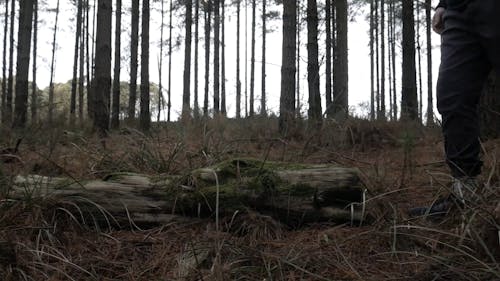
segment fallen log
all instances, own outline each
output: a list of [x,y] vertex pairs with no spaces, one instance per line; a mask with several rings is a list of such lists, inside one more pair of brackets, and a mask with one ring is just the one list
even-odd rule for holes
[[322,221],[345,222],[358,222],[365,219],[363,202],[364,198],[364,187],[357,169],[326,165],[296,164],[260,161],[252,159],[232,159],[207,168],[198,169],[182,176],[149,176],[127,173],[122,173],[110,175],[101,180],[76,181],[65,178],[54,178],[32,175],[23,177],[18,175],[6,198],[17,200],[25,198],[53,198],[57,202],[68,202],[79,207],[79,214],[90,212],[93,218],[105,219],[108,223],[115,223],[121,226],[131,224],[143,225],[156,224],[163,224],[189,217],[212,217],[217,213],[221,216],[231,216],[235,213],[250,209],[273,217],[283,223],[295,226],[303,224]]

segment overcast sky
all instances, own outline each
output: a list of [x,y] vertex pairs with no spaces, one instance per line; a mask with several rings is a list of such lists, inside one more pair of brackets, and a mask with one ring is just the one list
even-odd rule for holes
[[[356,106],[357,114],[366,114],[366,107],[358,107],[362,103],[368,104],[370,99],[370,69],[368,25],[365,18],[368,7],[363,10],[358,10],[349,24],[349,102],[350,106]],[[75,21],[76,9],[66,0],[61,0],[61,12],[59,20],[57,62],[55,77],[55,82],[65,82],[72,78]],[[277,20],[270,23],[269,29],[273,29],[272,33],[268,34],[267,57],[267,87],[268,107],[270,111],[277,112],[279,107],[281,61],[282,29],[281,20]],[[48,86],[50,78],[50,66],[51,46],[55,13],[46,10],[55,9],[56,1],[48,1],[48,5],[40,14],[38,64],[38,86],[43,87]],[[236,34],[236,17],[235,7],[227,8],[226,25],[226,75],[227,103],[229,116],[234,116],[235,112]],[[184,48],[182,44],[172,55],[172,106],[174,119],[181,109],[182,97],[182,80],[184,57]],[[150,82],[158,83],[158,65],[161,18],[159,11],[159,3],[154,3],[151,7],[156,9],[151,12]],[[129,81],[129,67],[128,54],[130,39],[130,1],[124,1],[124,9],[122,35],[122,70],[121,81]],[[256,36],[256,77],[255,81],[256,109],[260,108],[261,84],[261,29],[258,25]],[[301,38],[301,56],[302,60],[301,71],[301,93],[303,104],[307,104],[307,70],[306,30],[304,26]],[[203,28],[203,16],[200,14],[200,82],[199,89],[201,106],[203,104],[204,74],[204,49]],[[424,103],[425,110],[427,97],[425,37],[422,33],[422,59]],[[433,34],[433,56],[434,80],[436,80],[439,63],[439,37]],[[183,36],[184,30],[182,26],[183,10],[178,10],[174,17],[174,37]],[[244,93],[244,32],[245,14],[242,10],[242,50],[241,48],[243,95]],[[320,57],[322,79],[321,84],[321,93],[323,97],[325,90],[324,73],[324,59]],[[168,57],[165,51],[163,78],[163,84],[167,84],[167,77]],[[248,13],[248,41],[250,44],[251,9]],[[399,80],[401,76],[400,62],[397,62],[397,73]],[[281,13],[281,7],[270,7],[270,9]],[[324,44],[324,33],[320,38],[320,49]],[[165,15],[165,24],[168,24],[168,11]],[[250,49],[247,60],[250,69]],[[260,16],[260,6],[256,14]],[[169,35],[165,30],[165,39]],[[307,112],[307,108],[303,108],[303,112]],[[214,92],[210,86],[210,93]],[[244,102],[241,107],[244,111]],[[209,99],[211,104],[212,94]]]

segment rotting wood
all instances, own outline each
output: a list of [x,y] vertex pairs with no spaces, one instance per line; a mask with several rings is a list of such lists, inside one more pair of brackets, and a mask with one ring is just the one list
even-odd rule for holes
[[231,216],[236,212],[251,209],[270,216],[285,224],[293,226],[322,221],[345,222],[358,222],[366,218],[362,204],[364,196],[364,187],[357,169],[336,166],[271,162],[264,162],[252,159],[232,159],[207,168],[197,169],[183,176],[172,176],[168,175],[150,176],[128,173],[112,174],[101,180],[76,181],[64,178],[52,178],[34,175],[18,176],[6,198],[15,200],[43,198],[52,198],[54,202],[69,202],[80,207],[78,213],[90,212],[94,219],[104,220],[111,224],[115,223],[119,226],[163,224],[194,217],[210,217],[215,215],[217,192],[219,196],[219,208],[221,216]]

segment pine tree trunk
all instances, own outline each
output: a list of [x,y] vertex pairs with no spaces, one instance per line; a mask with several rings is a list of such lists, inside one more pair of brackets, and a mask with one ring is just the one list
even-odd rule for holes
[[244,26],[245,32],[245,75],[245,80],[244,78],[245,84],[245,117],[249,117],[248,106],[248,0],[245,0],[245,28]]
[[112,12],[112,0],[98,0],[96,39],[96,50],[95,61],[97,62],[95,68],[95,81],[96,85],[95,89],[94,104],[95,115],[94,122],[94,127],[102,136],[106,135],[109,128],[109,104],[111,88],[111,56],[112,44],[111,40]]
[[3,54],[2,77],[2,88],[1,107],[2,113],[1,118],[2,124],[5,124],[6,119],[5,121],[6,115],[5,116],[6,108],[7,86],[7,63],[8,65],[7,58],[7,38],[9,22],[9,1],[7,0],[5,2],[5,7],[4,30],[3,50]]
[[210,45],[211,23],[211,0],[205,1],[205,60],[205,81],[204,96],[204,100],[203,113],[205,118],[208,118],[208,106],[209,92],[210,58]]
[[376,91],[375,95],[376,103],[376,111],[377,119],[380,119],[381,104],[380,99],[380,55],[379,28],[379,8],[378,10],[380,0],[375,0],[374,12],[375,40],[375,57],[376,79]]
[[38,0],[34,0],[34,12],[33,10],[34,15],[33,24],[33,59],[32,80],[32,84],[31,105],[31,123],[36,125],[37,121],[38,100],[37,87],[37,59],[38,37]]
[[214,11],[214,69],[213,77],[214,83],[214,98],[213,102],[214,110],[214,117],[218,115],[220,111],[220,0],[213,0],[214,6],[213,5]]
[[336,29],[337,33],[335,46],[336,50],[335,68],[334,77],[335,82],[334,97],[334,110],[336,119],[342,121],[347,119],[348,115],[348,48],[348,5],[347,0],[336,0],[336,23],[337,21]]
[[391,50],[392,52],[392,69],[393,77],[392,84],[393,94],[392,92],[393,100],[393,110],[392,108],[393,114],[393,120],[397,120],[398,112],[397,91],[396,82],[397,80],[396,67],[396,20],[395,5],[393,1],[391,6],[392,14],[392,37],[393,39],[391,44],[392,44]]
[[241,0],[237,0],[236,2],[237,8],[237,21],[236,48],[236,54],[237,52],[236,59],[236,117],[237,119],[241,118],[241,84],[240,75],[241,77],[240,71],[241,73],[240,64],[240,36],[241,32],[240,32],[241,10]]
[[432,21],[431,13],[432,5],[431,0],[426,0],[425,4],[426,8],[426,25],[427,47],[427,85],[428,95],[427,118],[427,126],[431,126],[434,125],[433,101],[433,83],[432,60],[432,48],[431,33],[432,25],[431,27]]
[[222,36],[221,49],[221,112],[222,116],[227,116],[226,99],[226,75],[225,42],[225,1],[221,0],[221,10],[222,12],[221,17],[222,25],[221,23],[222,32],[221,30]]
[[194,40],[195,44],[194,59],[194,115],[196,119],[199,119],[200,112],[199,105],[199,17],[200,1],[195,1],[195,36]]
[[130,75],[129,92],[128,115],[128,120],[134,120],[136,117],[137,91],[137,85],[138,63],[138,54],[139,32],[139,17],[140,13],[139,8],[139,0],[132,0],[131,21],[131,44],[130,48],[131,52],[130,57]]
[[10,35],[9,58],[9,73],[7,91],[6,101],[5,114],[5,122],[3,123],[10,125],[12,118],[13,107],[12,105],[13,101],[14,73],[13,75],[14,67],[14,54],[15,42],[14,33],[15,17],[16,1],[12,0],[11,3],[10,26]]
[[71,85],[70,108],[70,126],[74,126],[75,122],[76,98],[77,89],[78,81],[78,75],[77,77],[78,69],[79,55],[80,41],[82,21],[82,15],[83,5],[82,0],[78,0],[77,5],[77,13],[75,35],[75,45],[74,49],[73,68],[73,76]]
[[262,84],[261,91],[261,110],[260,114],[263,116],[267,116],[266,97],[266,33],[267,35],[266,24],[267,19],[266,10],[266,0],[262,0],[262,55],[262,73],[261,82],[262,80],[261,86]]
[[52,47],[51,65],[50,70],[50,76],[49,91],[48,98],[49,102],[48,107],[48,121],[49,125],[52,125],[53,121],[54,103],[54,84],[53,82],[55,66],[55,57],[57,46],[56,40],[57,38],[58,23],[59,15],[60,0],[57,0],[57,2],[54,29]]
[[295,76],[296,68],[295,68],[297,20],[297,5],[296,0],[283,0],[283,34],[287,34],[289,36],[283,36],[282,51],[281,86],[280,101],[279,129],[281,134],[286,136],[292,128],[295,114]]
[[30,53],[31,41],[31,37],[33,18],[33,0],[20,1],[19,27],[18,32],[17,57],[15,94],[15,106],[13,128],[23,128],[26,126],[27,116],[27,111],[29,91],[29,83],[28,79],[29,73],[29,66],[31,51]]
[[374,79],[375,69],[375,64],[374,39],[374,28],[375,30],[374,23],[374,1],[377,1],[375,0],[370,0],[370,44],[370,99],[370,120],[375,120],[375,83]]
[[185,47],[184,62],[183,85],[183,94],[182,117],[184,119],[189,118],[191,109],[190,106],[190,95],[191,73],[191,54],[192,32],[192,0],[184,0],[186,9],[185,28]]
[[160,52],[158,66],[159,83],[158,88],[158,104],[157,121],[159,124],[161,117],[161,111],[164,107],[163,86],[163,82],[162,78],[163,70],[164,42],[164,12],[165,14],[164,7],[164,1],[161,1],[161,16],[160,37]]
[[120,98],[120,77],[121,63],[120,65],[121,57],[121,18],[122,0],[116,0],[115,21],[115,41],[114,48],[115,46],[114,55],[114,62],[113,93],[111,124],[111,129],[118,129],[119,127]]
[[[86,64],[86,74],[87,109],[87,115],[89,119],[93,119],[92,108],[93,103],[92,102],[92,93],[91,78],[93,81],[93,75],[91,71],[91,61],[90,52],[90,31],[89,33],[90,25],[90,9],[89,0],[85,0],[85,11],[86,15],[85,17],[86,21],[85,34]],[[92,42],[92,47],[94,46],[94,42]]]
[[169,67],[168,86],[168,91],[167,112],[167,121],[170,122],[171,120],[171,89],[172,59],[172,33],[173,25],[172,27],[173,9],[173,0],[170,1],[169,14],[169,64],[168,69]]
[[301,15],[301,0],[298,0],[296,5],[296,26],[297,24],[296,33],[296,70],[296,117],[301,119],[301,110],[302,106],[301,101],[301,91],[300,87],[301,83],[301,55],[301,31],[302,27],[300,13]]
[[380,23],[380,33],[381,39],[380,37],[381,49],[381,74],[380,81],[381,85],[380,92],[380,104],[381,102],[379,117],[380,120],[386,120],[386,115],[385,92],[386,94],[385,85],[385,58],[386,60],[385,53],[385,0],[381,0],[380,7],[380,16],[381,14]]
[[418,78],[418,114],[420,122],[424,121],[423,120],[423,96],[422,73],[422,65],[421,61],[422,61],[420,35],[420,4],[419,6],[417,1],[416,4],[417,17],[416,28],[416,37],[417,45],[416,43],[417,55],[417,68]]
[[308,114],[309,120],[312,124],[311,128],[319,128],[322,121],[322,114],[320,90],[319,70],[318,55],[318,13],[316,0],[307,0],[307,16],[308,38],[307,51],[308,49],[308,68],[307,66],[308,73],[309,107]]
[[256,37],[255,39],[256,33],[256,0],[252,0],[252,16],[251,39],[251,51],[250,74],[250,86],[249,109],[249,115],[250,117],[254,116],[255,112],[254,108],[255,96],[255,59]]
[[84,117],[83,111],[84,105],[84,90],[85,68],[85,25],[83,21],[85,20],[85,14],[83,10],[83,5],[86,3],[82,0],[82,25],[80,37],[79,66],[79,74],[78,95],[79,93],[78,111],[79,121],[80,125],[83,125]]
[[388,4],[387,17],[388,15],[387,24],[387,55],[388,69],[387,67],[388,73],[388,93],[389,101],[388,108],[386,112],[386,116],[388,115],[390,120],[394,120],[393,117],[392,111],[393,107],[392,99],[391,94],[392,96],[392,85],[393,77],[391,63],[392,59],[391,55],[392,53],[391,48],[392,50],[392,43],[391,43],[393,39],[392,36],[392,1],[389,1]]
[[325,49],[326,47],[325,53],[326,57],[325,74],[325,85],[326,107],[327,117],[332,117],[332,113],[331,109],[332,105],[332,39],[331,22],[332,24],[331,17],[331,13],[332,5],[331,0],[325,0],[325,24],[326,38]]
[[140,104],[140,126],[141,130],[145,132],[149,131],[151,123],[150,106],[150,93],[149,70],[149,36],[150,14],[150,9],[149,0],[143,0],[142,18],[141,43],[141,67]]
[[407,120],[418,120],[418,103],[417,98],[416,77],[415,54],[415,40],[414,17],[414,10],[413,1],[403,1],[402,18],[403,25],[402,40],[402,51],[403,55],[402,62],[402,90],[401,113],[401,118]]

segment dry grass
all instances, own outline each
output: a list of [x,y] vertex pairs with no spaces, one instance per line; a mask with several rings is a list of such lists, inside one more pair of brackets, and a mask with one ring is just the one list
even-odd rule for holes
[[487,187],[481,204],[457,212],[444,220],[435,222],[422,218],[410,219],[406,212],[409,207],[430,202],[447,191],[449,180],[444,162],[439,130],[397,124],[354,121],[345,125],[328,122],[320,133],[310,134],[305,124],[299,124],[289,139],[277,135],[277,122],[273,119],[257,119],[252,121],[212,120],[206,123],[172,124],[153,129],[148,136],[128,127],[114,133],[104,142],[90,134],[60,129],[47,130],[35,129],[24,135],[6,130],[0,140],[0,148],[12,147],[18,138],[23,138],[17,160],[1,164],[2,195],[6,193],[12,176],[18,174],[37,174],[85,179],[102,177],[112,172],[125,171],[149,174],[179,174],[232,157],[245,156],[281,161],[315,163],[336,163],[360,168],[368,189],[367,209],[376,219],[373,224],[358,227],[324,224],[291,229],[268,217],[246,210],[220,220],[218,224],[211,220],[197,220],[160,226],[146,230],[99,229],[90,222],[83,224],[75,206],[31,198],[18,202],[0,199],[0,241],[11,246],[0,246],[0,276],[5,280],[500,280],[500,248],[498,238],[500,210],[497,206],[500,196],[500,168],[498,164],[500,141],[492,140],[484,144],[485,168],[482,179]]

